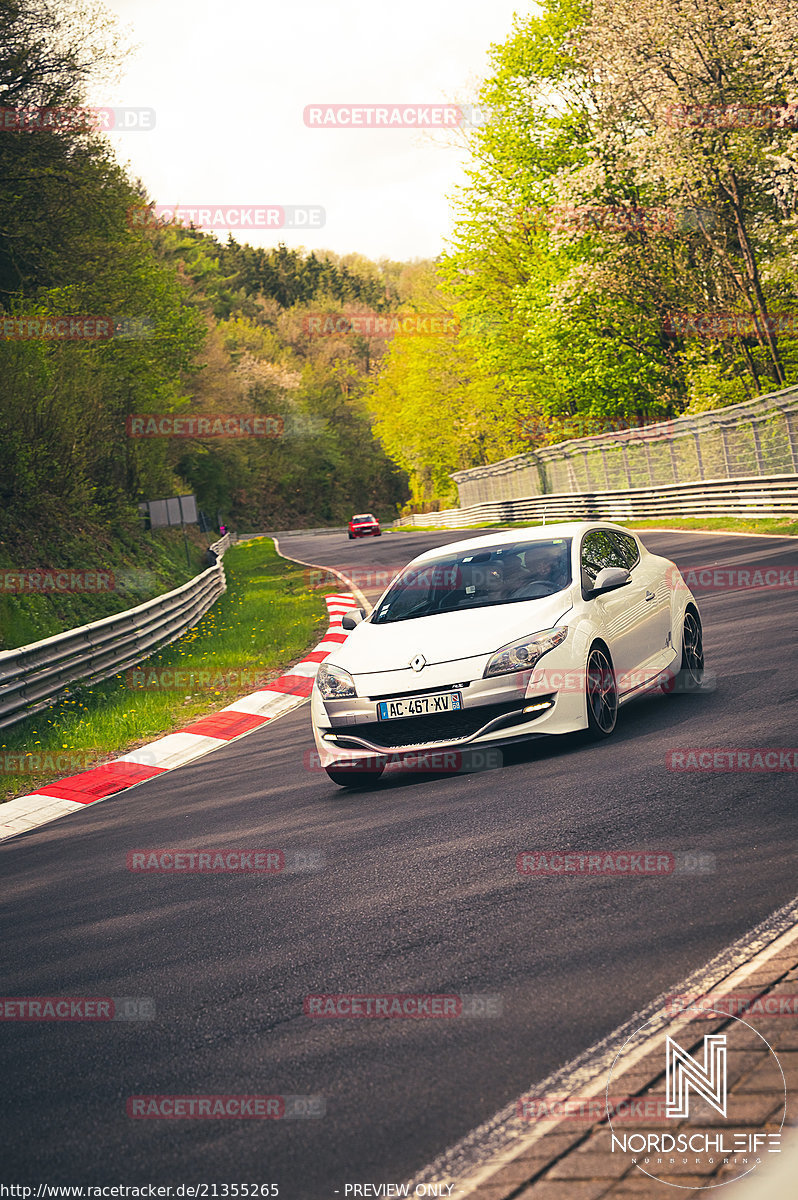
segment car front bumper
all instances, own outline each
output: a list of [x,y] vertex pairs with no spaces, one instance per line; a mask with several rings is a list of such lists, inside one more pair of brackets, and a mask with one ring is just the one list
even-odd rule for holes
[[[409,669],[355,677],[358,697],[325,702],[315,684],[310,697],[315,743],[323,766],[385,756],[392,761],[418,757],[418,753],[505,744],[537,736],[570,732],[587,727],[584,690],[574,686],[553,689],[550,680],[564,677],[570,668],[563,655],[554,651],[543,659],[549,671],[525,671],[483,679],[487,657],[426,667],[422,686],[417,673]],[[457,712],[385,721],[377,720],[377,701],[401,696],[426,695],[445,691],[461,691],[463,708]]]

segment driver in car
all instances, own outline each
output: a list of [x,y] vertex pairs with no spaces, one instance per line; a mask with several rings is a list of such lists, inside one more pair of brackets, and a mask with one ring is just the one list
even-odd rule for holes
[[535,553],[535,560],[530,569],[533,577],[550,584],[552,588],[552,594],[566,587],[569,581],[569,573],[566,548],[562,546],[552,545],[537,547]]
[[524,598],[527,593],[531,599],[536,595],[541,595],[540,587],[534,585],[545,585],[545,590],[542,594],[553,594],[568,585],[569,578],[567,560],[563,553],[564,547],[554,546],[541,546],[535,548],[533,560],[525,567],[517,555],[509,555],[503,562],[505,574],[505,597],[510,598]]

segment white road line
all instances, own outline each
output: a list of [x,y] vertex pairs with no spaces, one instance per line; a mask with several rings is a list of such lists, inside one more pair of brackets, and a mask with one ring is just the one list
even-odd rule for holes
[[[655,999],[644,1009],[636,1013],[610,1034],[545,1079],[531,1084],[521,1095],[591,1096],[604,1090],[610,1069],[620,1047],[645,1023],[652,1020],[652,1039],[656,1038],[664,1026],[679,1027],[667,1010],[668,997],[676,995],[702,996],[724,981],[724,986],[735,990],[756,970],[798,937],[798,901],[797,897],[716,955],[708,963]],[[417,1173],[410,1182],[410,1195],[418,1183],[453,1183],[458,1198],[471,1195],[493,1175],[555,1128],[554,1123],[525,1130],[521,1128],[517,1116],[518,1097]],[[652,1045],[648,1044],[635,1059],[650,1051]]]
[[346,586],[356,596],[359,606],[366,608],[367,614],[371,612],[373,606],[369,602],[363,593],[351,579],[333,567],[322,567],[318,564],[312,563],[297,559],[284,553],[280,548],[278,538],[273,536],[272,539],[278,554],[290,561],[316,569],[324,569],[343,581]]

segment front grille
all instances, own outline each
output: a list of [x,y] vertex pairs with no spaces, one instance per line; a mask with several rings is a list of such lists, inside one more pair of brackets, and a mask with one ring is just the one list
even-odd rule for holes
[[515,713],[520,714],[520,700],[499,704],[485,705],[450,713],[444,713],[380,722],[363,723],[350,730],[334,730],[338,745],[357,744],[349,739],[363,739],[374,744],[391,748],[412,745],[424,745],[432,743],[452,743],[475,734],[486,724],[494,718]]

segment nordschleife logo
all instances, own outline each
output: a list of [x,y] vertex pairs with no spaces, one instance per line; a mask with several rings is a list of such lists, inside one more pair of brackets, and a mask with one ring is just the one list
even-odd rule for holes
[[[606,1109],[611,1153],[622,1155],[643,1174],[683,1191],[716,1188],[747,1175],[781,1149],[781,1132],[786,1115],[786,1084],[780,1062],[769,1043],[751,1024],[718,1008],[699,1006],[693,1015],[688,1009],[670,1027],[675,1037],[662,1028],[662,1012],[654,1016],[628,1038],[614,1059],[606,1086]],[[772,1107],[778,1110],[763,1129],[762,1121],[755,1118],[747,1092],[734,1090],[742,1077],[729,1067],[728,1055],[736,1046],[758,1055],[757,1071],[769,1063],[776,1080]],[[653,1079],[649,1086],[640,1090],[641,1061]],[[618,1096],[635,1096],[635,1103],[617,1103]],[[714,1020],[716,1029],[705,1035],[707,1018]]]
[[670,1036],[666,1037],[667,1055],[666,1086],[666,1118],[689,1118],[689,1093],[691,1088],[725,1118],[727,1113],[726,1035],[705,1035],[704,1040],[704,1061],[702,1066]]

